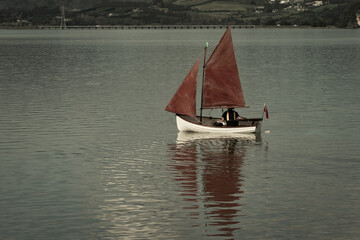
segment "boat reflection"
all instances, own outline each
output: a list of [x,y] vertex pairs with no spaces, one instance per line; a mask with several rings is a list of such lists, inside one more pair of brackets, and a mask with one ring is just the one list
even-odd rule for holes
[[179,132],[177,143],[169,146],[173,161],[170,164],[175,176],[175,180],[179,182],[184,203],[183,209],[186,210],[190,218],[196,222],[192,227],[204,227],[203,233],[207,236],[212,236],[232,238],[235,230],[239,229],[239,225],[241,216],[241,196],[242,192],[241,187],[243,179],[241,172],[247,146],[252,145],[261,140],[258,136],[245,134],[241,135],[224,136],[204,134],[192,134]]

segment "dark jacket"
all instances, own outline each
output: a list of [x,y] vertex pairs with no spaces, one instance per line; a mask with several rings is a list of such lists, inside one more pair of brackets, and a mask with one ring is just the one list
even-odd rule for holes
[[231,109],[230,109],[225,112],[224,112],[222,116],[227,123],[227,126],[238,126],[238,120],[239,114],[235,111],[234,111]]

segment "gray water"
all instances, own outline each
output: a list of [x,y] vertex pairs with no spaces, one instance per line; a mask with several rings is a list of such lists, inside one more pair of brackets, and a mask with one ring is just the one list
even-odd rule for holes
[[[232,33],[245,99],[249,109],[238,109],[242,116],[261,117],[264,102],[269,109],[270,119],[264,121],[261,136],[200,139],[197,135],[184,138],[177,132],[174,115],[163,110],[197,58],[202,56],[202,49],[207,40],[212,49],[223,34],[224,29],[212,30],[22,30],[0,30],[0,239],[358,239],[360,234],[360,151],[359,147],[360,125],[360,30],[310,29],[233,29]],[[221,111],[212,111],[211,116],[220,116]]]

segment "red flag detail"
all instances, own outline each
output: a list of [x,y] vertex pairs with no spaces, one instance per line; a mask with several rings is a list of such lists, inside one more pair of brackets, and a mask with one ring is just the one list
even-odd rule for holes
[[269,115],[268,110],[265,104],[264,109],[264,111],[266,115],[266,118],[269,119]]

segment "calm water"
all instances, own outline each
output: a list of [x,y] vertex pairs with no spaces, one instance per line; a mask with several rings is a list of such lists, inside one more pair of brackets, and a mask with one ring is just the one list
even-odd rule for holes
[[[202,55],[202,49],[206,40],[213,48],[225,30],[71,30],[67,31],[33,30],[0,31],[0,239],[347,239],[358,239],[360,232],[360,150],[359,146],[360,126],[360,30],[266,29],[232,30],[241,80],[248,109],[239,111],[245,116],[261,117],[264,102],[268,107],[271,119],[264,121],[262,137],[252,135],[242,138],[203,138],[199,135],[178,135],[173,114],[162,111],[197,58]],[[222,112],[212,111],[211,116],[219,116]]]

